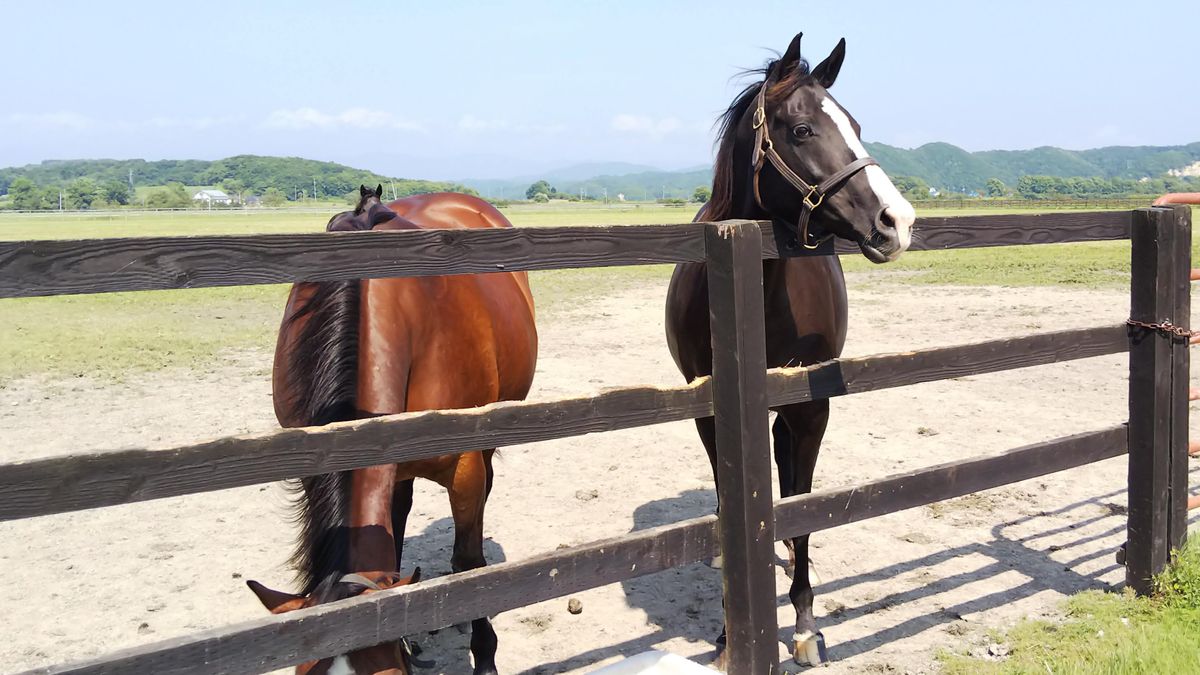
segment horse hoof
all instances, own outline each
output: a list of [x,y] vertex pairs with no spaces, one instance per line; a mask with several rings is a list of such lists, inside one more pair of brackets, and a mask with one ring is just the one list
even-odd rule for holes
[[1122,544],[1118,550],[1115,555],[1115,559],[1117,564],[1122,566],[1126,564],[1127,552],[1127,546],[1128,542]]
[[793,638],[793,659],[799,665],[806,665],[817,666],[828,661],[823,635],[819,632],[806,631],[802,633],[796,633]]
[[723,564],[723,560],[722,556],[718,555],[712,558],[709,565],[712,569],[722,569]]

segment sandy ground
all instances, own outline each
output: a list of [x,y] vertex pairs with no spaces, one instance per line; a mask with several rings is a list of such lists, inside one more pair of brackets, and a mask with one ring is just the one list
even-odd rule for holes
[[[818,617],[834,660],[827,673],[934,672],[939,649],[978,649],[988,644],[988,632],[1026,616],[1054,616],[1061,597],[1084,589],[1119,587],[1124,575],[1111,556],[1123,539],[1125,461],[1118,459],[813,535]],[[291,577],[283,565],[293,536],[281,487],[266,485],[0,524],[0,662],[6,672],[78,658],[265,615],[242,581],[246,577],[284,588]],[[1126,359],[1119,355],[835,399],[833,418],[817,470],[817,490],[1120,423],[1126,416]],[[503,449],[486,525],[490,561],[521,559],[544,551],[713,512],[715,501],[710,471],[692,424],[686,422]],[[235,354],[211,372],[164,372],[123,384],[25,379],[0,389],[4,461],[80,451],[140,446],[163,447],[218,435],[272,430],[267,353]],[[721,620],[719,572],[699,564],[579,594],[583,614],[569,615],[565,598],[501,614],[495,622],[500,639],[499,666],[507,673],[582,672],[656,646],[707,663]],[[864,355],[1122,321],[1127,311],[1127,293],[1046,289],[904,287],[860,274],[852,278],[852,319],[847,355]],[[544,399],[622,385],[680,383],[662,340],[662,288],[654,286],[592,301],[581,309],[542,318],[540,366],[532,398]],[[448,573],[452,534],[446,497],[435,485],[421,484],[407,535],[405,569],[420,564],[427,575]],[[469,673],[467,637],[452,629],[416,638],[440,673]],[[786,602],[787,577],[778,570],[781,637],[789,635],[794,616]]]

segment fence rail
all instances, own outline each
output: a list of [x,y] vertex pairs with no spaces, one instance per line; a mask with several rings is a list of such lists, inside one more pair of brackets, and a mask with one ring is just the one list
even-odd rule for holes
[[[776,256],[771,227],[750,221],[659,226],[141,239],[0,244],[0,297],[10,297],[334,279],[696,261],[709,261],[715,374],[686,386],[629,388],[560,401],[502,403],[471,410],[432,411],[218,440],[165,450],[121,450],[0,465],[0,519],[7,520],[153,499],[458,452],[712,415],[716,418],[722,533],[718,543],[716,517],[699,518],[298,612],[265,618],[114,653],[92,661],[31,672],[107,673],[116,672],[259,672],[327,656],[707,558],[720,550],[724,558],[729,669],[735,675],[770,672],[776,657],[774,576],[754,571],[773,565],[772,542],[1130,453],[1130,584],[1141,590],[1181,535],[1181,477],[1187,430],[1187,349],[1155,333],[1115,326],[1071,330],[880,356],[840,359],[802,368],[766,370],[762,346],[761,258]],[[1131,345],[1131,424],[931,467],[867,483],[771,502],[767,410],[771,406],[1128,351]],[[920,250],[1133,238],[1134,314],[1187,326],[1190,288],[1176,277],[1190,265],[1190,211],[1180,208],[1117,212],[923,219]]]
[[[0,298],[128,291],[157,290],[398,276],[418,276],[689,262],[705,260],[704,222],[678,225],[607,226],[360,232],[262,235],[134,238],[0,242]],[[931,250],[1121,239],[1129,238],[1129,212],[1098,212],[925,218],[917,220],[918,237],[910,250]],[[770,227],[762,227],[764,257],[778,257]],[[858,248],[851,242],[838,241],[837,253],[858,253]]]
[[[631,387],[589,396],[541,402],[503,402],[466,410],[438,410],[399,414],[309,428],[287,429],[251,436],[236,436],[162,450],[136,449],[90,452],[0,465],[0,521],[159,499],[391,463],[426,459],[444,454],[523,444],[713,415],[711,380],[703,377],[690,385],[666,388]],[[765,387],[770,406],[824,399],[939,380],[1048,364],[1122,352],[1128,349],[1127,330],[1124,325],[1063,331],[903,353],[831,360],[814,366],[770,370]]]
[[1064,198],[1042,199],[1009,199],[957,198],[915,200],[911,202],[916,209],[987,209],[991,208],[1030,209],[1119,209],[1128,210],[1150,206],[1156,195],[1148,194],[1140,197],[1106,198]]

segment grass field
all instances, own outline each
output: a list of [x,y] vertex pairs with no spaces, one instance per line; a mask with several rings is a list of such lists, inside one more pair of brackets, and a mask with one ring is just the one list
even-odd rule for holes
[[1200,673],[1200,536],[1193,536],[1172,566],[1158,581],[1158,593],[1153,598],[1139,598],[1132,595],[1088,591],[1066,600],[1066,622],[1024,621],[1007,633],[993,636],[996,642],[1008,646],[1008,659],[1001,661],[989,661],[953,654],[943,654],[943,672],[949,675],[1069,674],[1074,675],[1140,675],[1146,673]]
[[[287,290],[283,285],[9,300],[0,302],[0,381],[36,373],[117,377],[123,373],[176,366],[206,368],[228,349],[268,349],[273,343]],[[1128,242],[1093,243],[913,253],[887,266],[877,266],[856,255],[842,258],[847,270],[881,272],[908,272],[895,278],[905,283],[1028,285],[1121,286],[1128,280]],[[321,231],[329,216],[316,211],[225,211],[146,214],[30,215],[0,214],[0,240],[134,236],[275,233]],[[652,266],[535,272],[530,275],[542,317],[593,296],[611,294],[636,285],[667,282],[671,266]],[[503,211],[517,226],[672,223],[690,221],[692,210],[656,205],[585,206],[573,205],[512,206]],[[921,215],[964,215],[971,212],[956,209]]]

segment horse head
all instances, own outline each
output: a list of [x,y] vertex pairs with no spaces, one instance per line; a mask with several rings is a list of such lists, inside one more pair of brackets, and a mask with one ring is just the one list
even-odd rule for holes
[[383,194],[382,185],[380,184],[373,190],[364,185],[360,184],[360,198],[354,210],[354,215],[360,215],[374,204],[380,204]]
[[760,208],[773,218],[793,225],[800,244],[811,249],[828,237],[838,236],[857,243],[865,256],[877,264],[897,259],[909,246],[916,212],[862,145],[860,124],[829,94],[845,58],[845,39],[841,40],[828,57],[811,70],[800,54],[801,34],[796,35],[781,58],[767,65],[763,83],[750,86],[728,112],[725,132],[734,139],[728,159],[741,163],[743,177],[753,182],[749,190]]
[[[354,574],[335,574],[325,579],[311,594],[304,596],[270,589],[255,581],[248,580],[247,585],[271,614],[279,614],[382,591],[416,582],[421,572],[418,567],[410,577],[400,577],[397,573],[369,572]],[[333,657],[300,664],[296,668],[297,675],[408,675],[412,668],[412,653],[406,640],[400,640],[376,645]]]

